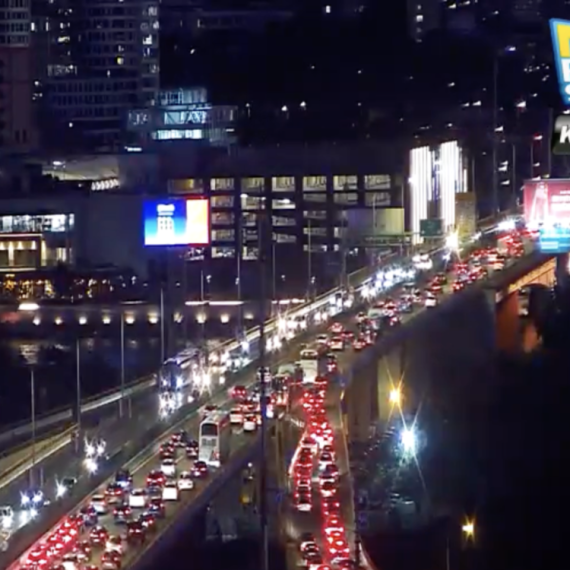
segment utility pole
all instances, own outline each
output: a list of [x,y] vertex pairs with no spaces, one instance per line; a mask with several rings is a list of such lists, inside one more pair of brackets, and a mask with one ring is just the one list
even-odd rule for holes
[[262,452],[260,466],[260,509],[262,540],[261,549],[261,570],[269,570],[269,540],[267,490],[267,425],[266,376],[265,372],[266,358],[265,317],[267,303],[266,280],[266,265],[268,244],[267,237],[267,218],[265,212],[259,212],[258,241],[261,292],[260,299],[260,332],[259,343],[260,397],[261,429],[261,446]]

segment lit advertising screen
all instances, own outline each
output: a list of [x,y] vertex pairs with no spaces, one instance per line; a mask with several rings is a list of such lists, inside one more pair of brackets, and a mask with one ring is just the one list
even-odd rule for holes
[[524,214],[528,227],[535,228],[543,224],[550,226],[557,224],[570,225],[570,180],[561,179],[559,180],[549,180],[527,181],[524,186]]
[[570,252],[570,226],[552,226],[550,227],[544,227],[539,230],[539,247],[541,252],[546,253],[565,253]]
[[168,198],[160,200],[145,200],[143,207],[144,231],[144,246],[204,246],[210,244],[210,213],[209,200],[205,198]]

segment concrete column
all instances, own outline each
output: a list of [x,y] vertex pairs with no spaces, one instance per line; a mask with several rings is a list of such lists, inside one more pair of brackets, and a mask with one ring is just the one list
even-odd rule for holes
[[518,296],[516,292],[511,294],[497,305],[496,311],[496,330],[497,348],[502,351],[509,352],[514,352],[519,348],[520,342],[519,307]]
[[373,359],[364,366],[360,367],[353,371],[351,382],[346,392],[346,407],[348,434],[350,441],[367,441],[371,433],[371,428],[375,423],[375,419],[372,412],[373,408],[373,399],[371,396],[376,383],[378,362]]

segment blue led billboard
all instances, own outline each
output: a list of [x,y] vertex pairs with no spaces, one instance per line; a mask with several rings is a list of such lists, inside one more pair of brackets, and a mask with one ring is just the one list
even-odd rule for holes
[[144,233],[144,246],[204,246],[210,244],[210,211],[208,198],[168,198],[160,200],[145,200],[143,207]]
[[570,227],[555,226],[545,227],[539,229],[539,247],[542,253],[565,253],[570,252]]

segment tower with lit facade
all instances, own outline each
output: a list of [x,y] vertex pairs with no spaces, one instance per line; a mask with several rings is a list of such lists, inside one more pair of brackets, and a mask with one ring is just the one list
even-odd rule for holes
[[38,39],[37,44],[43,46],[42,76],[38,78],[44,112],[43,117],[44,144],[48,143],[46,134],[57,132],[60,140],[87,150],[115,150],[120,146],[129,108],[153,106],[156,102],[159,86],[159,0],[55,0],[38,8],[34,16],[33,27]]

